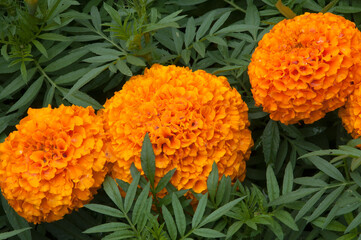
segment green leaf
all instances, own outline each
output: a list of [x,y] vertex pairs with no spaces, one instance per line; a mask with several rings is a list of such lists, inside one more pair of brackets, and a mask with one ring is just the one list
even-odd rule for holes
[[91,19],[94,26],[96,30],[100,32],[101,30],[101,17],[99,12],[96,6],[93,6],[91,9],[91,17],[92,17]]
[[310,209],[314,207],[316,203],[322,196],[326,190],[327,189],[321,189],[321,190],[312,196],[303,206],[299,211],[295,218],[296,222],[297,221],[303,217],[304,215],[308,213]]
[[70,38],[67,37],[59,34],[53,33],[45,33],[38,35],[38,38],[46,40],[57,41],[70,41]]
[[156,187],[155,192],[158,193],[162,190],[164,189],[171,179],[174,174],[176,170],[177,169],[172,169],[172,170],[166,173],[164,177],[161,178]]
[[303,188],[297,190],[281,196],[268,204],[270,206],[275,206],[293,202],[304,197],[313,193],[320,190],[319,188]]
[[27,71],[26,66],[24,61],[22,61],[21,64],[20,70],[21,72],[22,78],[25,82],[27,79]]
[[78,80],[64,97],[65,98],[66,98],[71,95],[89,82],[96,77],[108,67],[106,66],[101,66],[91,70]]
[[175,47],[177,53],[180,54],[182,49],[183,43],[183,37],[181,31],[177,30],[176,28],[172,28],[172,35]]
[[208,228],[198,228],[200,229],[196,229],[192,232],[196,235],[207,238],[221,238],[226,236],[226,235],[218,231]]
[[209,195],[211,200],[214,201],[214,200],[216,193],[218,184],[219,176],[217,164],[214,162],[213,161],[212,169],[208,177],[207,182],[207,187]]
[[44,68],[45,73],[46,72],[53,72],[64,68],[72,64],[77,61],[86,54],[88,53],[88,50],[86,49],[82,49],[70,53],[61,58],[56,60],[57,61],[52,62]]
[[256,26],[244,24],[234,24],[219,30],[213,34],[216,35],[228,33],[236,33],[248,31],[255,29],[259,29],[261,28]]
[[270,119],[264,130],[262,137],[262,143],[265,160],[266,164],[273,163],[274,163],[276,159],[278,148],[279,150],[280,138],[279,131],[277,122],[274,121]]
[[111,223],[107,223],[95,226],[90,228],[83,232],[84,233],[89,234],[93,233],[110,232],[116,231],[122,229],[130,229],[131,227],[130,225],[120,222],[109,222]]
[[328,186],[328,184],[322,180],[314,177],[302,177],[294,179],[294,182],[298,184],[303,185],[317,187],[324,187]]
[[[224,197],[228,197],[229,192],[231,191],[229,187],[231,186],[231,182],[229,177],[226,177],[223,175],[219,184],[217,188],[216,197],[216,206],[219,206],[224,198]],[[227,200],[229,200],[228,198]]]
[[[85,93],[79,91],[75,91],[73,94],[68,96],[67,99],[72,104],[84,107],[91,106],[95,109],[101,109],[102,107],[102,105],[94,99]],[[59,91],[61,92],[63,96],[66,96],[68,94],[69,90],[70,89],[62,88],[58,87]]]
[[1,48],[1,54],[6,61],[9,61],[9,57],[7,51],[7,46],[9,45],[4,44]]
[[334,13],[335,12],[342,13],[356,13],[361,12],[361,7],[351,6],[337,6],[333,8]]
[[193,217],[192,222],[192,228],[196,228],[201,221],[202,219],[207,205],[208,193],[207,193],[200,198],[202,199],[200,199]]
[[320,170],[332,178],[333,178],[341,182],[342,182],[346,181],[343,176],[341,172],[329,162],[317,156],[312,156],[307,158]]
[[352,232],[354,233],[349,233],[342,236],[336,239],[337,240],[354,240],[358,237],[358,233],[356,232]]
[[297,231],[299,230],[297,224],[296,225],[295,221],[289,212],[282,210],[276,210],[274,213],[274,215],[277,219],[290,228],[295,231]]
[[97,56],[88,58],[83,60],[83,62],[92,63],[105,63],[117,60],[119,57],[120,56],[112,55],[100,55],[102,56]]
[[15,230],[23,230],[22,232],[21,233],[17,233],[20,239],[23,240],[31,240],[31,234],[30,230],[25,230],[23,229],[30,229],[28,222],[23,218],[17,214],[13,208],[11,207],[10,206],[7,201],[3,196],[1,193],[1,199],[2,207],[6,214],[7,219],[11,225]]
[[168,230],[168,232],[172,240],[175,240],[177,237],[177,228],[174,221],[172,216],[168,209],[164,206],[166,205],[162,205],[162,211],[164,219],[165,222]]
[[103,214],[118,218],[123,218],[125,217],[123,213],[120,211],[118,209],[103,205],[99,204],[87,204],[83,206],[93,211]]
[[132,55],[126,55],[126,59],[128,63],[136,66],[140,66],[142,67],[146,66],[146,64],[142,58],[136,57]]
[[61,75],[54,80],[55,83],[59,85],[72,83],[79,79],[81,77],[86,73],[90,71],[91,68],[82,68],[77,70]]
[[[256,6],[253,4],[249,4],[246,11],[245,22],[245,24],[250,25],[252,25],[258,27],[260,24],[260,16]],[[255,40],[257,37],[257,33],[258,29],[253,29],[249,31],[252,35]]]
[[344,233],[348,233],[349,232],[355,228],[361,225],[361,212],[358,213],[358,214],[352,221],[348,226]]
[[192,43],[196,33],[196,29],[195,22],[193,17],[190,17],[187,22],[184,39],[185,43],[185,47],[188,48],[188,46]]
[[105,2],[103,4],[104,8],[108,13],[112,19],[113,20],[119,25],[121,26],[123,25],[122,21],[121,16],[113,7],[109,5]]
[[172,198],[172,205],[174,212],[175,219],[177,226],[179,232],[182,237],[184,236],[186,228],[186,221],[185,214],[184,214],[182,206],[178,198],[175,193],[173,193]]
[[209,34],[212,35],[223,25],[228,18],[231,12],[229,11],[227,12],[226,12],[215,22],[210,30]]
[[200,53],[201,57],[205,57],[205,50],[206,52],[205,46],[203,42],[198,42],[200,41],[193,43],[193,45],[194,49],[198,52],[199,55]]
[[30,229],[32,228],[30,227],[26,228],[25,228],[11,231],[2,233],[0,233],[0,238],[1,240],[6,239],[8,239]]
[[26,91],[20,99],[13,105],[11,107],[8,111],[8,113],[14,111],[31,103],[35,98],[39,92],[43,83],[44,76],[40,76]]
[[198,226],[199,227],[201,227],[207,224],[208,223],[216,221],[218,219],[224,215],[228,213],[228,211],[245,198],[245,195],[244,197],[236,199],[226,204],[214,211],[203,220]]
[[132,76],[132,72],[125,62],[126,61],[120,60],[118,60],[116,64],[117,69],[123,74],[127,76]]
[[46,92],[43,102],[43,107],[47,107],[50,103],[50,106],[53,99],[55,91],[55,85],[50,85],[52,86],[49,86]]
[[117,185],[113,178],[112,178],[109,176],[108,175],[105,179],[105,180],[103,183],[103,187],[105,191],[108,196],[115,204],[120,210],[124,209],[123,205],[123,201],[121,196]]
[[273,169],[271,165],[268,165],[266,173],[267,183],[267,190],[270,201],[273,201],[279,197],[279,186],[275,175]]
[[209,29],[213,21],[214,17],[214,13],[212,12],[207,15],[207,16],[202,22],[202,23],[199,28],[196,34],[196,41],[199,41],[205,34]]
[[239,230],[243,225],[243,221],[236,221],[238,222],[234,222],[228,229],[227,232],[226,239],[230,239],[235,233],[239,231]]
[[293,188],[293,181],[294,179],[292,166],[291,162],[289,162],[286,167],[283,181],[282,192],[283,195],[291,192]]
[[327,196],[318,206],[313,212],[312,215],[306,220],[309,222],[313,221],[315,219],[320,216],[323,212],[327,210],[330,205],[335,201],[336,201],[339,196],[342,192],[345,187],[345,185],[343,185],[339,187]]
[[361,157],[357,158],[352,159],[351,164],[351,171],[355,171],[361,164]]
[[222,46],[226,46],[227,48],[227,43],[223,38],[216,36],[208,36],[205,38],[209,41]]
[[128,213],[131,208],[132,204],[133,204],[138,187],[140,177],[140,173],[138,172],[134,177],[133,175],[133,179],[126,193],[125,199],[124,202],[124,209],[125,213]]
[[30,81],[34,75],[36,71],[36,69],[35,68],[31,68],[28,72],[27,77],[28,77],[26,81],[23,80],[21,75],[20,75],[8,84],[0,93],[0,100],[1,100],[10,96],[21,89],[26,85],[26,83]]
[[48,58],[48,55],[46,50],[44,46],[38,41],[34,39],[32,42],[34,45],[41,53],[42,54],[47,58]]
[[149,135],[150,134],[146,133],[142,144],[141,157],[141,165],[144,172],[146,176],[149,180],[152,187],[153,188],[154,188],[155,168],[156,170],[155,161],[155,155],[153,149],[152,144],[150,140]]
[[350,175],[351,177],[360,188],[361,188],[361,177],[359,173],[355,171],[353,172],[351,172]]
[[326,220],[326,218],[322,217],[320,217],[316,219],[311,223],[318,227],[322,229],[328,230],[332,231],[343,232],[346,230],[346,226],[345,226],[339,222],[335,220],[330,222],[324,229],[323,226]]
[[136,235],[135,234],[134,232],[126,229],[118,231],[117,231],[102,238],[102,240],[113,240],[130,239],[134,239]]
[[282,240],[284,236],[282,228],[279,223],[275,221],[275,220],[271,218],[272,219],[265,219],[271,224],[269,225],[268,226],[274,234],[275,234],[277,238]]
[[140,194],[137,200],[134,205],[133,209],[132,222],[133,220],[134,224],[138,224],[140,222],[141,218],[146,217],[144,213],[144,209],[145,209],[149,193],[150,189],[150,186],[149,181]]

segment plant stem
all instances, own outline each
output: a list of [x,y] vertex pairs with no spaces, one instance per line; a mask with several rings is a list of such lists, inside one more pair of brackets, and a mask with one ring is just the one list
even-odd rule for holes
[[246,13],[246,9],[245,11],[244,9],[240,7],[231,0],[223,0],[232,6],[237,10],[242,11],[240,12]]

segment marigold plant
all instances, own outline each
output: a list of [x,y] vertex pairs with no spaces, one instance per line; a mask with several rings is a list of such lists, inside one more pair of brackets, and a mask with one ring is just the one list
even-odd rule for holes
[[41,109],[29,109],[26,117],[16,126],[17,130],[11,133],[0,146],[0,186],[4,196],[15,210],[28,221],[34,223],[54,221],[60,219],[66,214],[90,201],[103,181],[107,170],[105,166],[106,159],[103,147],[104,130],[101,118],[97,117],[91,107],[86,108],[75,106],[68,107],[62,105],[56,109],[49,107]]
[[218,77],[201,70],[193,72],[188,68],[155,64],[142,75],[132,77],[124,86],[122,90],[118,92],[105,103],[102,113],[106,132],[109,139],[108,151],[111,161],[115,162],[111,173],[112,177],[121,179],[127,182],[131,182],[130,167],[133,161],[137,169],[141,171],[140,153],[144,136],[148,131],[156,157],[156,164],[155,183],[169,171],[175,168],[177,169],[170,182],[179,189],[192,189],[198,193],[206,190],[207,186],[206,182],[214,161],[217,163],[220,175],[224,174],[236,178],[243,180],[245,176],[246,166],[245,161],[250,157],[250,149],[253,143],[249,126],[247,105],[243,102],[240,95],[236,89],[232,89],[225,77]]
[[272,30],[263,37],[253,55],[248,71],[252,87],[252,91],[256,104],[263,106],[264,111],[269,112],[272,119],[287,124],[292,124],[301,121],[312,123],[323,117],[326,113],[334,110],[344,105],[348,96],[353,90],[355,85],[361,81],[361,34],[353,22],[331,13],[306,13],[291,19],[282,21],[274,26]]

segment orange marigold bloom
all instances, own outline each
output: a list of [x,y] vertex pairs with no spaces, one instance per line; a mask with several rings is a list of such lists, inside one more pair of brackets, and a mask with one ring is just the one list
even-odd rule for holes
[[88,203],[101,185],[107,172],[105,165],[106,159],[103,147],[104,133],[102,119],[96,116],[93,109],[89,107],[85,108],[76,106],[67,107],[63,105],[56,109],[49,107],[41,109],[29,109],[26,117],[16,126],[17,130],[11,133],[0,146],[0,186],[4,196],[17,213],[30,222],[39,223],[44,221],[49,222],[61,219],[66,214]]
[[249,126],[247,105],[243,102],[240,95],[236,89],[232,89],[225,77],[218,77],[201,70],[193,72],[187,68],[173,66],[163,66],[155,64],[142,75],[134,76],[124,85],[122,90],[118,92],[105,103],[102,113],[106,132],[109,138],[109,155],[114,164],[111,173],[112,177],[131,182],[130,167],[133,162],[136,168],[141,170],[140,153],[144,136],[148,131],[156,157],[156,184],[169,170],[177,169],[170,182],[179,189],[192,189],[198,193],[207,189],[206,182],[214,161],[218,164],[219,173],[244,180],[246,167],[245,161],[249,158],[253,143]]
[[339,116],[341,117],[343,124],[348,133],[350,133],[353,138],[359,138],[361,135],[361,84],[360,86],[356,88],[352,94],[349,97],[344,107],[340,108],[339,112]]
[[352,93],[354,86],[361,81],[361,34],[354,23],[331,13],[306,13],[291,19],[282,21],[274,26],[272,30],[264,36],[253,54],[248,70],[254,98],[257,105],[262,105],[264,110],[270,113],[270,118],[286,124],[292,124],[301,121],[312,123],[323,117],[326,113],[334,110],[344,105],[348,96]]

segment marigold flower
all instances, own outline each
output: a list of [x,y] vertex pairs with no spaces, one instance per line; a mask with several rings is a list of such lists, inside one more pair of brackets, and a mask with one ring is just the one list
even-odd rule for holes
[[91,200],[93,195],[101,185],[107,172],[105,165],[106,161],[103,145],[104,133],[102,119],[96,116],[92,107],[83,108],[76,106],[67,107],[63,105],[56,109],[49,107],[41,109],[29,109],[26,117],[16,126],[17,130],[11,133],[0,146],[0,186],[4,196],[17,213],[30,222],[36,223],[53,221],[61,219],[64,215],[82,206]]
[[353,93],[349,96],[349,98],[344,107],[340,108],[339,112],[339,116],[341,117],[343,124],[348,133],[350,133],[353,138],[359,138],[361,135],[361,85],[355,89]]
[[175,168],[177,169],[170,182],[179,189],[192,189],[198,193],[207,189],[206,182],[214,161],[217,163],[220,175],[224,174],[236,178],[244,179],[246,167],[244,162],[250,157],[250,149],[253,143],[249,126],[247,105],[243,102],[237,90],[231,88],[225,77],[218,77],[201,70],[193,72],[187,68],[173,66],[163,66],[155,64],[142,75],[134,76],[124,85],[122,90],[118,92],[105,103],[102,113],[105,129],[109,139],[109,157],[114,164],[111,172],[112,177],[131,182],[130,167],[133,162],[136,168],[141,171],[140,153],[144,136],[148,131],[156,157],[156,183],[169,171]]
[[361,81],[361,33],[352,22],[331,13],[306,13],[291,19],[282,21],[274,26],[272,30],[263,37],[254,53],[248,70],[254,98],[257,105],[262,105],[264,110],[270,113],[270,118],[286,124],[292,124],[301,121],[312,123],[323,117],[326,113],[334,110],[344,105],[348,96],[352,93],[354,86]]

